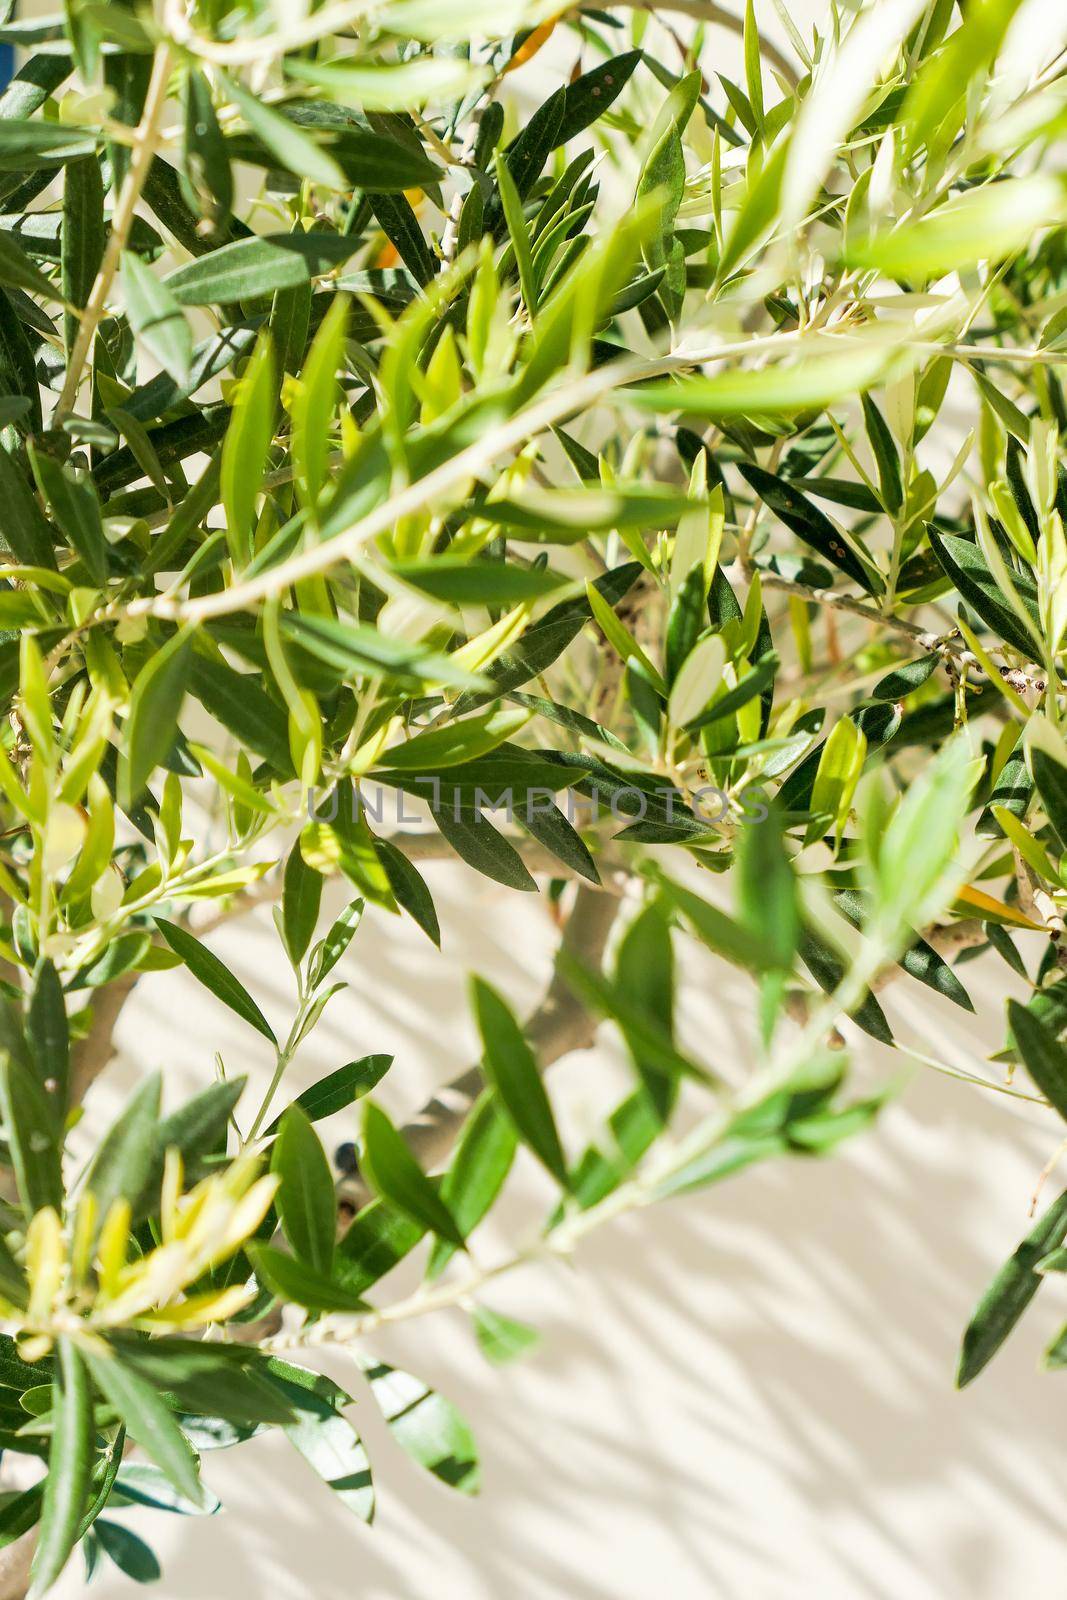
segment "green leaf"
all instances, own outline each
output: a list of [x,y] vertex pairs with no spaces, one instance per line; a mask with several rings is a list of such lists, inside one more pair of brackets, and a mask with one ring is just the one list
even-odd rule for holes
[[50,1445],[48,1474],[44,1485],[40,1532],[31,1570],[33,1596],[43,1595],[58,1578],[78,1538],[88,1496],[93,1445],[92,1393],[83,1359],[69,1337],[61,1336],[57,1342],[58,1369],[53,1380],[53,1431]]
[[241,983],[205,945],[187,930],[157,916],[154,923],[166,942],[181,958],[193,976],[233,1011],[276,1046],[277,1042],[275,1034],[258,1006]]
[[527,120],[519,133],[508,147],[506,154],[508,171],[520,202],[527,198],[541,173],[548,156],[560,141],[565,103],[565,90],[561,88],[554,91]]
[[[561,602],[529,625],[512,650],[499,657],[487,670],[496,693],[504,694],[519,687],[542,672],[557,659],[582,630],[591,615],[591,608],[585,596],[577,599]],[[612,606],[616,605],[632,587],[643,569],[637,562],[630,562],[614,569],[597,579],[594,588]],[[464,700],[455,710],[467,709],[470,703]]]
[[56,561],[52,531],[25,477],[6,450],[0,448],[0,494],[5,510],[3,537],[6,544],[20,563],[49,570],[55,570]]
[[713,952],[742,967],[757,973],[770,970],[766,951],[760,939],[724,912],[691,890],[667,877],[661,872],[656,872],[654,881],[671,903],[690,924],[698,937]]
[[364,61],[351,57],[325,63],[292,57],[285,59],[285,70],[289,76],[314,84],[343,104],[357,103],[367,110],[404,112],[428,102],[450,101],[479,86],[488,72],[462,59],[421,55],[400,62]]
[[225,141],[215,109],[210,84],[202,71],[190,70],[186,74],[183,178],[190,202],[195,200],[198,208],[206,210],[216,229],[227,220],[233,205],[233,176]]
[[375,838],[374,849],[387,877],[389,888],[398,905],[407,912],[439,949],[441,942],[440,924],[430,891],[424,879],[415,866],[402,851],[387,839]]
[[180,1495],[197,1505],[203,1504],[204,1492],[200,1483],[195,1453],[183,1435],[172,1413],[155,1387],[134,1372],[117,1349],[106,1355],[86,1351],[85,1357],[94,1382],[122,1418],[130,1436],[163,1472]]
[[[914,942],[899,959],[898,965],[909,975],[973,1014],[975,1008],[964,986],[955,972],[933,946],[916,934]],[[834,904],[855,927],[861,928],[870,914],[871,898],[849,889],[833,893]]]
[[375,1191],[421,1225],[460,1249],[466,1249],[465,1239],[454,1217],[433,1183],[424,1173],[402,1137],[384,1112],[372,1102],[367,1102],[364,1112],[361,1163],[364,1174]]
[[287,613],[281,617],[282,632],[317,658],[336,668],[343,677],[387,674],[411,680],[464,688],[481,688],[484,680],[454,665],[446,655],[421,645],[390,637],[364,625],[346,623],[334,618]]
[[495,168],[501,205],[515,258],[523,301],[531,318],[537,313],[537,288],[534,276],[531,244],[520,196],[507,161],[498,150],[495,155]]
[[26,1012],[26,1031],[27,1043],[37,1075],[59,1111],[59,1121],[64,1116],[68,1097],[70,1062],[69,1027],[60,979],[52,961],[43,957],[36,966]]
[[484,816],[475,817],[473,812],[458,815],[446,806],[433,812],[433,822],[457,855],[476,871],[493,880],[513,889],[536,892],[536,882],[513,846],[494,829]]
[[800,918],[794,873],[784,846],[782,822],[778,810],[772,809],[767,819],[744,829],[738,846],[738,882],[739,908],[743,925],[762,945],[767,966],[786,973],[791,969],[800,931]]
[[275,1201],[285,1236],[297,1257],[325,1275],[329,1275],[333,1255],[336,1230],[336,1205],[333,1179],[329,1163],[307,1113],[299,1104],[293,1104],[282,1115],[271,1155],[271,1171],[280,1179]]
[[189,686],[190,691],[206,710],[251,751],[259,755],[281,774],[289,775],[293,769],[289,747],[287,714],[263,689],[255,674],[238,672],[225,662],[198,653],[193,657]]
[[845,716],[838,719],[821,749],[812,787],[810,806],[814,819],[805,836],[807,844],[821,837],[831,828],[839,834],[844,830],[857,785],[862,773],[867,753],[867,738],[851,717]]
[[95,1535],[105,1552],[127,1577],[140,1584],[156,1582],[162,1575],[162,1570],[158,1560],[147,1543],[130,1529],[108,1519],[100,1518],[93,1525]]
[[244,1089],[247,1080],[243,1076],[213,1083],[160,1121],[157,1132],[157,1167],[161,1171],[163,1151],[170,1148],[178,1149],[188,1169],[204,1157],[211,1155],[224,1140],[227,1126]]
[[[374,1088],[391,1066],[394,1058],[384,1054],[372,1054],[347,1064],[328,1074],[297,1096],[294,1104],[302,1109],[310,1121],[314,1122],[343,1110]],[[280,1116],[267,1130],[268,1137],[276,1131],[282,1119]]]
[[[613,978],[614,993],[623,993],[665,1040],[674,1041],[675,966],[670,920],[665,901],[657,897],[649,900],[628,925],[616,951]],[[656,1049],[648,1053],[643,1030],[628,1029],[624,1020],[618,1017],[618,1022],[646,1091],[651,1106],[662,1123],[674,1103],[677,1081],[677,1075],[662,1070]]]
[[313,937],[319,913],[323,883],[323,876],[305,863],[298,839],[292,847],[286,861],[283,883],[282,904],[282,932],[289,957],[295,968],[301,962]]
[[193,352],[192,331],[172,290],[132,251],[124,251],[122,257],[122,281],[130,326],[148,354],[181,385],[188,380]]
[[16,239],[7,233],[0,233],[0,282],[10,286],[30,292],[52,302],[60,301],[61,297],[53,283],[33,265]]
[[643,57],[641,50],[633,50],[614,57],[583,74],[566,87],[561,118],[555,134],[556,148],[568,142],[597,120],[619,96]]
[[[721,684],[726,663],[726,651],[722,636],[713,634],[701,639],[680,664],[671,687],[667,708],[669,720],[674,727],[686,727],[700,721]],[[683,596],[693,587],[688,581]],[[703,611],[703,596],[699,603]],[[699,585],[699,572],[695,578]]]
[[375,218],[402,261],[420,285],[428,285],[438,269],[438,264],[427,243],[414,209],[404,194],[373,193],[367,196]]
[[813,356],[788,365],[780,364],[752,370],[736,368],[711,377],[688,377],[672,383],[650,383],[617,392],[617,399],[640,409],[669,413],[687,412],[712,418],[742,415],[790,415],[828,405],[844,396],[875,385],[890,364],[892,351],[874,344],[843,354]]
[[212,1515],[220,1509],[221,1503],[205,1489],[205,1504],[197,1504],[176,1493],[165,1474],[152,1464],[125,1459],[118,1467],[113,1504],[131,1503],[183,1515]]
[[521,828],[555,855],[562,864],[592,884],[599,886],[601,881],[594,859],[581,836],[558,806],[545,804],[523,808],[517,819]]
[[277,388],[271,338],[263,334],[243,376],[223,445],[221,461],[220,488],[226,516],[226,535],[235,569],[245,565],[251,554],[256,502],[259,495],[273,436]]
[[761,657],[754,667],[742,677],[736,687],[715,700],[706,710],[686,724],[690,732],[695,732],[735,713],[751,700],[764,694],[775,681],[781,665],[780,657],[773,651]]
[[1067,1050],[1027,1007],[1014,1000],[1008,1000],[1008,1018],[1014,1040],[1026,1068],[1038,1089],[1065,1120],[1067,1120]]
[[247,1245],[246,1250],[258,1280],[277,1298],[316,1312],[353,1312],[367,1309],[366,1302],[344,1282],[330,1278],[270,1245],[258,1243]]
[[[517,1144],[515,1129],[509,1117],[504,1114],[494,1090],[485,1090],[478,1098],[460,1133],[448,1167],[441,1181],[439,1193],[466,1238],[492,1207],[512,1165]],[[434,1243],[427,1269],[428,1278],[437,1277],[453,1254],[453,1246],[439,1237]]]
[[58,166],[75,157],[93,154],[94,140],[85,130],[74,127],[67,128],[42,120],[11,118],[0,122],[0,170],[25,172],[28,158],[35,158],[35,164]]
[[507,1364],[524,1356],[540,1344],[541,1336],[535,1328],[477,1304],[472,1313],[475,1335],[481,1352],[489,1362],[495,1365]]
[[390,747],[383,755],[380,765],[394,771],[407,771],[420,774],[433,772],[468,761],[489,753],[511,738],[530,721],[530,712],[523,710],[510,710],[494,707],[489,710],[416,733],[404,743]]
[[894,515],[900,511],[904,502],[904,493],[899,456],[891,433],[880,411],[868,394],[864,394],[861,398],[867,434],[877,466],[882,502],[888,514]]
[[116,1334],[120,1361],[139,1379],[165,1394],[169,1403],[182,1412],[221,1417],[241,1425],[283,1425],[293,1419],[292,1409],[263,1377],[265,1362],[256,1352],[235,1345],[184,1338],[155,1338],[149,1341]]
[[903,222],[890,232],[848,242],[844,256],[849,267],[874,268],[891,277],[922,281],[945,272],[961,270],[981,260],[993,265],[1028,244],[1037,229],[1067,220],[1067,190],[1053,175],[1035,174],[1020,178],[1010,178],[973,189],[916,220]]
[[53,1110],[43,1089],[29,1069],[6,1054],[0,1057],[0,1108],[21,1202],[27,1217],[50,1205],[58,1210],[62,1204],[61,1143]]
[[1041,1285],[1042,1278],[1036,1267],[1043,1258],[1062,1244],[1067,1233],[1067,1194],[1066,1190],[1042,1216],[995,1277],[979,1303],[964,1335],[956,1379],[957,1387],[962,1388],[976,1377],[1001,1347]]
[[[6,1242],[0,1237],[0,1295],[12,1305],[21,1308],[25,1307],[28,1298],[27,1283],[23,1272]],[[0,1358],[0,1384],[3,1380],[3,1362]]]
[[1067,852],[1067,768],[1047,751],[1033,742],[1030,747],[1030,760],[1035,784],[1042,803],[1063,850]]
[[338,917],[322,942],[318,955],[310,964],[309,978],[312,985],[319,986],[344,954],[358,927],[364,908],[364,900],[356,898]]
[[764,104],[761,57],[761,43],[756,23],[753,0],[746,0],[743,24],[743,48],[746,86],[749,103],[752,107],[758,128],[762,128],[764,117]]
[[690,1077],[707,1084],[714,1081],[711,1073],[691,1060],[677,1048],[669,1032],[622,984],[610,982],[592,969],[585,966],[564,946],[557,955],[557,969],[572,991],[590,1011],[606,1016],[618,1025],[635,1057],[640,1059],[644,1071],[654,1070],[671,1078]]
[[378,1281],[411,1252],[424,1236],[426,1229],[386,1201],[375,1199],[361,1209],[338,1244],[338,1256],[344,1260],[344,1283],[355,1292],[361,1292]]
[[411,1458],[448,1486],[466,1494],[476,1494],[480,1487],[480,1472],[476,1448],[469,1427],[455,1407],[435,1390],[413,1375],[381,1362],[364,1361],[366,1379],[394,1439]]
[[[61,279],[63,296],[70,306],[80,309],[86,306],[104,256],[107,238],[104,211],[104,185],[99,161],[95,155],[68,162],[64,172],[63,211],[61,242]],[[79,321],[76,313],[68,312],[64,320],[65,342],[68,353],[72,349]]]
[[268,149],[279,165],[297,175],[335,190],[343,190],[349,187],[343,172],[321,143],[245,88],[239,81],[219,74],[219,78],[226,92],[243,116],[249,127]]
[[548,594],[567,581],[560,575],[542,567],[526,567],[497,561],[452,559],[442,555],[431,560],[399,563],[392,569],[396,576],[434,598],[453,605],[493,605],[510,606]]
[[790,147],[789,141],[781,136],[747,189],[744,199],[725,243],[718,270],[719,279],[725,278],[747,262],[762,241],[766,239],[778,220],[781,210],[783,180]]
[[28,455],[40,489],[48,502],[65,538],[83,561],[93,583],[101,587],[108,585],[109,563],[99,500],[92,480],[87,474],[62,464],[46,452],[29,444]]
[[296,233],[245,237],[210,252],[171,271],[161,282],[178,306],[213,306],[253,299],[302,284],[334,271],[350,257],[356,245],[346,236],[322,232]]
[[973,759],[965,734],[945,742],[938,754],[907,791],[879,840],[865,836],[877,897],[876,918],[892,937],[899,937],[899,925],[924,926],[940,913],[958,881],[959,838],[962,822],[982,763]]
[[98,1217],[102,1222],[117,1199],[127,1199],[134,1211],[151,1178],[156,1162],[162,1080],[156,1071],[136,1089],[97,1149],[85,1178],[85,1187],[96,1196]]
[[868,593],[881,593],[883,585],[876,572],[865,565],[845,542],[828,518],[789,482],[749,462],[741,462],[738,469],[759,497],[797,537],[848,575]]
[[[0,290],[0,395],[25,397],[29,404],[29,426],[35,430],[40,430],[42,425],[40,394],[33,347],[8,291]],[[3,166],[3,132],[8,125],[0,122],[0,171]]]
[[871,692],[871,699],[891,702],[903,699],[927,682],[940,665],[942,658],[938,652],[933,652],[895,668],[878,682]]
[[483,1065],[487,1077],[520,1137],[564,1189],[570,1187],[567,1167],[551,1107],[532,1051],[510,1009],[493,988],[476,975],[471,981],[471,1002],[483,1046]]
[[647,201],[658,206],[654,232],[642,242],[642,253],[649,269],[665,273],[658,292],[668,316],[675,319],[681,309],[686,283],[684,249],[674,235],[675,224],[683,196],[685,179],[685,155],[681,137],[699,95],[700,73],[691,73],[673,87],[662,107],[650,138],[651,146],[638,180],[635,202]]
[[334,301],[316,334],[301,371],[299,385],[291,404],[293,457],[297,483],[301,487],[306,504],[314,507],[327,483],[330,431],[340,392],[338,374],[343,364],[349,309],[348,297],[341,295]]
[[302,1370],[274,1360],[271,1381],[278,1385],[297,1410],[297,1420],[284,1428],[286,1436],[315,1472],[347,1508],[368,1524],[374,1518],[375,1500],[370,1462],[358,1432],[337,1408],[350,1398],[339,1390],[337,1397],[320,1395],[308,1387],[303,1379],[295,1380],[284,1375]]
[[192,655],[192,638],[188,632],[174,634],[149,659],[134,681],[124,731],[118,771],[117,798],[121,807],[126,811],[142,797],[150,777],[169,755],[178,733],[178,724],[189,679]]
[[[800,957],[822,990],[831,995],[842,982],[846,972],[846,965],[833,947],[811,926],[802,930],[798,944]],[[895,1042],[890,1026],[880,1005],[872,993],[868,990],[848,1014],[864,1032],[881,1043],[891,1045]]]

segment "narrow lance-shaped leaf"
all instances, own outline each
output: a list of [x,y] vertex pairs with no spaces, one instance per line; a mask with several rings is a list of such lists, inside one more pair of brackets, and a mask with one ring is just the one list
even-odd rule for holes
[[424,1173],[402,1137],[382,1110],[372,1102],[366,1102],[363,1124],[362,1169],[375,1191],[420,1224],[459,1249],[466,1249],[464,1237],[455,1219],[432,1181]]
[[98,1218],[103,1221],[115,1200],[124,1199],[135,1208],[152,1175],[156,1154],[162,1080],[158,1071],[145,1080],[132,1095],[127,1105],[108,1131],[95,1154],[85,1179],[85,1185],[96,1197]]
[[346,188],[345,176],[324,145],[245,88],[238,79],[222,79],[226,91],[251,128],[267,147],[280,165],[299,176],[337,190]]
[[293,964],[297,965],[302,961],[315,930],[320,906],[323,883],[322,875],[306,864],[298,840],[291,848],[284,871],[282,902],[282,929],[287,951]]
[[515,1019],[504,1001],[489,984],[475,976],[471,982],[471,1000],[484,1051],[483,1060],[485,1072],[520,1137],[562,1187],[567,1188],[569,1181],[566,1163],[551,1107],[532,1051]]
[[176,633],[150,658],[135,680],[124,730],[118,773],[118,802],[126,810],[142,797],[150,776],[169,754],[178,732],[178,723],[189,678],[191,664],[192,642],[189,633]]
[[195,1453],[181,1431],[172,1413],[155,1387],[134,1373],[119,1353],[100,1354],[86,1351],[86,1359],[94,1381],[122,1418],[130,1436],[165,1474],[179,1494],[199,1505],[203,1498]]
[[70,1337],[60,1337],[57,1348],[58,1373],[53,1381],[53,1430],[42,1504],[41,1525],[31,1571],[33,1596],[44,1595],[60,1575],[79,1535],[88,1495],[93,1445],[91,1390],[85,1364]]
[[259,341],[244,375],[223,446],[220,485],[226,516],[226,532],[232,559],[236,568],[244,567],[250,557],[256,502],[260,491],[274,429],[276,391],[272,342],[266,334]]
[[185,383],[189,374],[193,350],[192,331],[179,304],[165,282],[132,251],[124,251],[122,258],[122,280],[129,319],[135,334],[149,355],[180,384]]
[[35,448],[31,443],[28,453],[39,486],[64,536],[83,562],[92,582],[100,586],[108,584],[109,564],[99,499],[92,480],[88,475],[58,461],[45,450]]
[[57,1108],[66,1108],[70,1063],[69,1028],[61,982],[53,962],[45,957],[37,965],[27,1008],[26,1023],[27,1042],[38,1076]]
[[1067,1121],[1067,1050],[1029,1008],[1014,1000],[1008,1000],[1008,1018],[1013,1038],[1026,1068],[1037,1087],[1065,1121]]
[[194,977],[273,1044],[278,1044],[275,1035],[259,1007],[245,988],[218,957],[186,929],[157,916],[155,920],[156,927],[170,947],[179,955]]
[[1062,1244],[1067,1232],[1067,1192],[1063,1192],[1046,1211],[997,1274],[979,1303],[964,1335],[956,1381],[961,1388],[972,1381],[995,1355],[1018,1321],[1043,1281],[1036,1267],[1040,1260]]
[[0,1109],[22,1204],[27,1216],[46,1207],[61,1207],[63,1195],[58,1125],[45,1091],[27,1067],[5,1054],[0,1059]]
[[267,1244],[257,1243],[246,1246],[246,1252],[260,1283],[281,1301],[294,1304],[315,1312],[357,1312],[368,1309],[360,1294],[349,1288],[346,1282],[327,1275],[281,1250]]
[[764,503],[803,541],[857,582],[868,593],[879,593],[883,586],[876,573],[862,562],[833,526],[828,517],[787,481],[775,476],[754,463],[740,463],[740,471]]
[[466,1494],[477,1493],[480,1486],[480,1469],[474,1440],[468,1425],[452,1403],[417,1377],[381,1362],[363,1361],[366,1379],[394,1439],[410,1457],[448,1486]]
[[[517,1145],[515,1129],[509,1117],[502,1111],[495,1091],[486,1089],[476,1102],[462,1129],[447,1170],[441,1180],[440,1194],[464,1235],[468,1235],[490,1210],[510,1170]],[[454,1246],[439,1237],[435,1242],[427,1269],[428,1278],[436,1277],[453,1254]]]
[[327,1275],[331,1267],[336,1231],[336,1207],[334,1185],[329,1163],[308,1116],[301,1106],[293,1104],[281,1117],[271,1157],[271,1170],[280,1179],[275,1201],[285,1235],[296,1255]]
[[[312,1122],[333,1115],[346,1108],[374,1088],[391,1066],[394,1058],[385,1054],[373,1054],[344,1065],[301,1092],[294,1102]],[[268,1137],[277,1131],[282,1119],[280,1116],[266,1131]]]
[[286,1437],[308,1464],[345,1506],[365,1522],[371,1522],[374,1513],[375,1499],[370,1462],[358,1432],[341,1412],[341,1407],[351,1402],[351,1397],[322,1376],[275,1359],[270,1362],[270,1379],[294,1405],[296,1420],[285,1427]]
[[65,344],[69,353],[73,345],[79,322],[77,311],[86,305],[98,273],[106,246],[106,230],[104,216],[104,186],[98,157],[94,154],[67,164],[64,173],[63,210],[61,256],[61,279],[64,298],[77,310],[67,313],[64,319]]

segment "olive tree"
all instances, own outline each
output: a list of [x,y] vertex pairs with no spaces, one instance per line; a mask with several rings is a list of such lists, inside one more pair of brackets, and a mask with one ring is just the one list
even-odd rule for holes
[[[723,1181],[757,1162],[812,1158],[869,1125],[900,1077],[857,1083],[848,1058],[856,1036],[1040,1107],[1052,1156],[1067,1107],[1067,752],[1062,664],[1067,605],[1064,355],[1067,320],[1064,23],[1015,0],[861,0],[834,6],[814,30],[779,0],[733,15],[706,0],[559,7],[559,0],[332,0],[319,6],[168,0],[159,8],[69,0],[61,14],[3,23],[21,65],[0,98],[0,807],[1,1447],[41,1463],[0,1502],[7,1593],[47,1592],[75,1548],[145,1579],[159,1569],[121,1509],[213,1510],[199,1454],[277,1428],[357,1518],[371,1519],[374,1476],[341,1387],[314,1371],[313,1351],[344,1351],[402,1447],[453,1491],[473,1492],[480,1472],[472,1433],[447,1398],[367,1351],[365,1336],[412,1314],[460,1306],[490,1360],[520,1355],[537,1333],[493,1310],[493,1279],[574,1247],[621,1214]],[[376,921],[412,918],[432,959],[443,937],[425,864],[441,857],[491,881],[503,941],[514,894],[545,895],[562,930],[549,988],[530,1017],[479,976],[469,993],[483,1054],[450,1090],[423,1108],[385,1052],[346,1062],[297,1095],[287,1074]],[[270,1082],[220,1058],[185,1104],[150,1069],[85,1163],[67,1140],[141,974],[182,970],[276,1054]],[[964,1334],[961,1383],[993,1355],[1047,1272],[1066,1267],[1067,1198],[1058,1199],[1007,1263]],[[734,1062],[706,1061],[675,1030],[675,956],[684,946],[751,979]],[[549,1066],[588,1047],[602,1021],[622,1035],[633,1078],[584,1149],[556,1119]],[[1003,960],[1015,994],[990,1060],[965,1071],[938,1060],[938,1017],[970,1002],[964,960]],[[268,900],[294,984],[292,1019],[227,969],[215,933]],[[541,1164],[556,1198],[509,1254],[467,1249],[518,1162]],[[930,1028],[921,1050],[894,1035],[890,982],[927,987]],[[338,1177],[315,1124],[347,1116],[352,1158]],[[386,1074],[412,1121],[398,1127],[374,1093]]]

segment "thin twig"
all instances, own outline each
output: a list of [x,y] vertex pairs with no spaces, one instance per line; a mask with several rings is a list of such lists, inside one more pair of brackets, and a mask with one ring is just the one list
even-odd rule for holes
[[[905,619],[889,615],[857,597],[813,588],[760,568],[760,579],[764,588],[772,588],[801,598],[811,603],[860,617],[873,624],[899,633],[913,640],[917,647],[953,660],[955,664],[986,677],[985,668],[959,638],[953,635],[937,634]],[[1005,681],[1017,690],[1030,689],[1043,694],[1047,686],[1046,678],[1015,667],[1005,666],[999,669]]]

